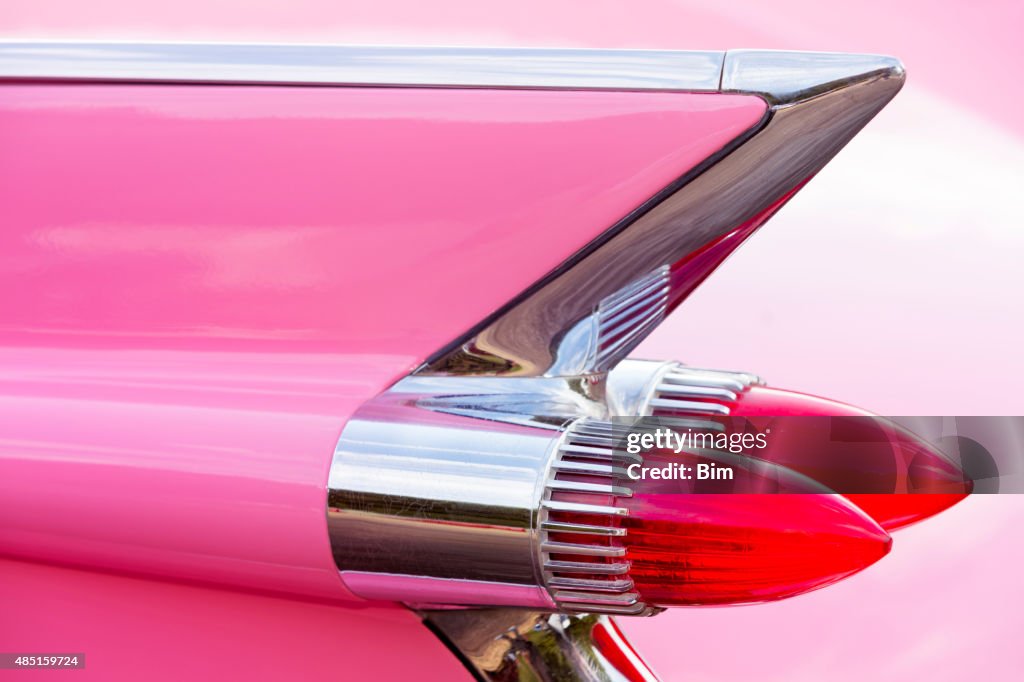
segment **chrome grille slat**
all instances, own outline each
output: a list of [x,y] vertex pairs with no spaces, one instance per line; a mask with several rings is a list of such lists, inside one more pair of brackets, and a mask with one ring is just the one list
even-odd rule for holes
[[625,468],[609,465],[584,462],[562,460],[553,464],[553,469],[563,471],[571,472],[582,475],[605,476],[624,478],[628,475]]
[[541,529],[552,532],[556,532],[578,534],[588,534],[619,537],[626,535],[626,530],[621,528],[566,522],[546,521],[541,523]]
[[630,488],[610,484],[592,483],[575,481],[559,480],[554,480],[548,483],[549,490],[559,490],[583,492],[589,492],[608,495],[614,495],[622,497],[631,497],[633,492]]
[[634,586],[632,579],[620,579],[608,580],[577,578],[569,578],[557,577],[551,579],[549,584],[554,587],[564,587],[589,591],[590,592],[629,592]]
[[667,298],[670,289],[667,284],[656,282],[643,290],[638,292],[628,299],[607,308],[601,310],[602,322],[607,325],[613,325],[640,310],[650,309],[653,301]]
[[616,575],[628,573],[629,567],[629,563],[602,563],[580,562],[561,560],[551,560],[544,563],[545,570],[569,573],[587,574]]
[[700,414],[711,414],[728,415],[731,411],[729,407],[718,403],[662,399],[657,398],[650,401],[651,408],[664,408],[673,411]]
[[[608,421],[582,419],[570,425],[559,444],[546,486],[539,527],[541,535],[540,547],[545,585],[552,598],[563,610],[630,614],[647,612],[647,605],[640,602],[629,576],[628,550],[621,542],[629,533],[618,519],[628,515],[628,509],[615,505],[615,501],[632,495],[632,489],[625,484],[625,469],[611,462],[613,458],[642,464],[643,456],[616,451],[615,446],[629,431],[628,427]],[[593,520],[582,521],[556,516],[564,512],[580,513],[593,511]],[[572,502],[552,499],[553,495],[573,495]],[[622,576],[614,579],[588,578],[584,576]],[[587,497],[594,499],[594,505],[583,502]],[[571,542],[563,539],[566,534],[571,536]]]
[[612,557],[620,557],[625,556],[627,550],[623,547],[616,547],[596,545],[589,545],[576,543],[554,542],[544,542],[541,547],[542,551],[549,553],[560,554],[571,554],[587,556]]
[[573,512],[579,513],[600,514],[612,516],[625,516],[629,514],[627,509],[605,505],[568,502],[549,500],[545,500],[542,504],[542,508],[554,511]]
[[736,392],[722,388],[701,386],[682,384],[670,384],[664,383],[658,385],[656,390],[662,395],[698,396],[703,397],[717,398],[729,401],[734,401],[738,398]]
[[637,603],[639,596],[636,592],[630,592],[619,594],[615,594],[595,592],[580,592],[565,590],[560,590],[555,593],[555,596],[559,601],[573,603],[585,603],[589,605],[599,605],[606,604],[610,605],[629,606]]

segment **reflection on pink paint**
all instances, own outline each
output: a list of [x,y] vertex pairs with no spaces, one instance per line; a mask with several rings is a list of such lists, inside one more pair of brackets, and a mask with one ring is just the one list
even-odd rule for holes
[[[85,652],[85,669],[71,673],[76,680],[152,680],[156,682],[193,680],[371,679],[392,682],[416,679],[471,680],[463,666],[411,611],[385,604],[351,610],[329,605],[95,573],[0,558],[0,601],[6,605],[0,623],[0,641],[5,650]],[[24,673],[25,679],[63,679],[68,673],[35,670]],[[386,643],[381,641],[381,632],[388,635]],[[16,680],[19,674],[5,671]]]
[[187,348],[395,354],[421,361],[512,298],[665,186],[760,120],[766,105],[755,96],[469,89],[444,93],[427,89],[53,85],[8,85],[0,102],[0,144],[5,152],[0,198],[7,222],[0,239],[0,287],[21,294],[0,299],[0,338],[5,344],[115,348]]
[[389,381],[402,357],[266,353],[35,349],[0,349],[0,423],[0,546],[5,554],[43,561],[316,598],[330,602],[355,600],[341,584],[330,552],[325,515],[327,475],[333,451],[347,416]]

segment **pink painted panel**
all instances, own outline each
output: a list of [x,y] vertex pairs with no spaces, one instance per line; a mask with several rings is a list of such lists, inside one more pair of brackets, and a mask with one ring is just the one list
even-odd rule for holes
[[442,680],[454,682],[472,679],[457,658],[407,610],[391,606],[348,610],[329,605],[151,581],[0,559],[0,647],[4,651],[85,652],[85,669],[72,671],[38,670],[0,672],[2,679],[102,681],[143,679],[154,682],[189,680],[382,680]]
[[712,94],[406,89],[103,85],[5,85],[0,92],[0,202],[6,214],[0,237],[0,289],[20,292],[0,299],[0,344],[106,348],[168,348],[373,353],[408,356],[407,370],[497,309],[668,183],[759,121],[766,105],[756,97]]
[[348,599],[330,556],[325,525],[327,470],[347,415],[439,347],[505,302],[668,183],[760,119],[766,105],[753,97],[662,93],[104,85],[4,85],[0,90],[0,200],[6,219],[0,242],[0,317],[0,551],[28,558],[327,599]]
[[0,348],[0,554],[264,591],[302,595],[323,600],[355,600],[343,587],[331,558],[326,526],[326,483],[332,452],[348,415],[389,380],[401,356],[349,357],[315,354],[39,349]]

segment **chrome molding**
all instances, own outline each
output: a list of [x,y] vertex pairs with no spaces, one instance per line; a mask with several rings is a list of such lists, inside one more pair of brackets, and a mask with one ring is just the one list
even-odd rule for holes
[[511,609],[490,609],[466,611],[427,611],[423,613],[425,623],[463,657],[464,662],[477,678],[486,682],[508,682],[514,680],[533,680],[549,682],[657,682],[657,677],[629,644],[609,617],[594,615],[570,615]]
[[[439,353],[418,370],[418,374],[491,374],[519,376],[558,376],[569,366],[578,370],[577,362],[563,359],[586,356],[585,336],[574,332],[599,315],[602,302],[628,289],[640,273],[650,273],[678,262],[707,245],[764,220],[828,162],[903,86],[904,72],[898,61],[887,57],[743,51],[726,55],[722,87],[732,92],[757,94],[770,102],[769,112],[762,125],[693,173],[621,221],[566,264]],[[611,352],[584,368],[584,373],[599,373],[623,358],[627,352]]]
[[317,45],[112,42],[0,41],[0,79],[277,84],[629,89],[718,91],[725,53],[688,51],[437,47],[345,46]]

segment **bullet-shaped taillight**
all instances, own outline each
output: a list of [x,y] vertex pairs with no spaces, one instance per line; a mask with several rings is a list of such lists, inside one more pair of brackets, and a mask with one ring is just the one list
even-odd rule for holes
[[889,530],[894,530],[937,514],[960,501],[970,493],[972,485],[961,469],[935,447],[894,423],[843,403],[801,393],[758,386],[753,386],[738,396],[732,415],[750,417],[761,427],[774,429],[769,446],[761,456],[805,474],[840,492]]
[[757,377],[746,373],[695,369],[672,363],[655,363],[630,360],[616,368],[610,380],[617,398],[625,396],[619,411],[668,419],[703,417],[729,420],[734,428],[744,422],[751,431],[768,434],[767,446],[749,454],[805,475],[848,498],[887,530],[900,528],[941,512],[969,495],[973,487],[961,468],[935,447],[892,421],[843,403],[801,393],[764,387]]
[[[847,500],[809,478],[774,464],[718,450],[678,451],[670,447],[633,454],[615,447],[619,471],[609,473],[607,479],[580,475],[583,460],[594,454],[580,448],[585,440],[596,443],[602,429],[595,423],[581,423],[572,428],[561,448],[558,464],[560,470],[552,500],[561,504],[610,503],[622,513],[617,517],[593,513],[550,513],[547,522],[555,530],[549,534],[549,544],[574,549],[578,556],[557,556],[555,584],[588,591],[591,599],[629,594],[650,607],[755,603],[790,597],[836,582],[874,563],[890,550],[890,536],[872,519]],[[693,473],[701,469],[728,471],[728,477],[701,478]],[[607,496],[604,500],[597,485],[604,485]],[[619,433],[629,433],[628,427],[619,426]],[[610,529],[599,536],[597,527]]]

